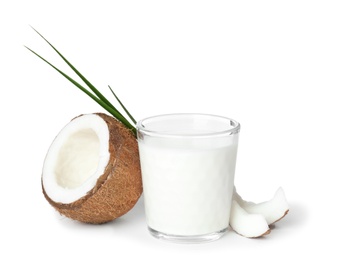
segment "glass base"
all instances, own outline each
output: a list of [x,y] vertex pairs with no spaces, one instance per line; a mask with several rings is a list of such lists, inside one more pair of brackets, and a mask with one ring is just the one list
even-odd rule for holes
[[198,243],[211,242],[216,240],[223,236],[224,234],[228,229],[229,228],[226,228],[217,232],[201,235],[188,236],[178,235],[173,235],[160,232],[148,227],[148,229],[151,235],[156,238],[159,239],[172,242],[181,243]]

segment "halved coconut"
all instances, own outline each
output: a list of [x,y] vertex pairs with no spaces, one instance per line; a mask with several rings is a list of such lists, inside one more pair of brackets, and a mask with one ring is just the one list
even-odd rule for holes
[[289,211],[289,206],[286,199],[285,194],[281,186],[276,192],[274,196],[271,200],[259,203],[256,203],[243,200],[237,192],[235,188],[234,190],[233,199],[237,201],[241,207],[249,213],[260,214],[264,216],[266,220],[268,225],[270,225],[278,221],[284,217]]
[[82,222],[98,224],[110,221],[121,216],[130,210],[136,203],[142,192],[142,184],[137,141],[131,131],[114,118],[103,113],[82,115],[75,118],[62,129],[51,145],[45,158],[42,176],[42,187],[46,200],[60,213],[68,217]]
[[244,210],[235,199],[232,201],[230,219],[229,223],[233,230],[239,234],[245,237],[251,238],[255,238],[263,236],[269,234],[271,231],[264,217],[260,214],[251,214]]

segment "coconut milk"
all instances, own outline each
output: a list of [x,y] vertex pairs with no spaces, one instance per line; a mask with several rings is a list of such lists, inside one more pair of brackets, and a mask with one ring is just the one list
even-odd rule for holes
[[203,140],[199,143],[193,140],[157,140],[153,142],[139,142],[139,146],[144,192],[145,211],[148,225],[150,229],[166,234],[181,236],[200,236],[217,232],[223,232],[227,229],[229,222],[231,199],[234,183],[235,164],[237,151],[237,134],[222,140]]

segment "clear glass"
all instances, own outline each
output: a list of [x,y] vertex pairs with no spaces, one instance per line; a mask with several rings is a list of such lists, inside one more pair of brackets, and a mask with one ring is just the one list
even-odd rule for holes
[[138,122],[137,126],[139,150],[142,173],[146,219],[149,231],[156,238],[177,242],[186,243],[206,242],[218,239],[226,232],[229,224],[230,208],[234,184],[234,179],[240,124],[234,120],[220,116],[201,114],[170,114],[147,118]]

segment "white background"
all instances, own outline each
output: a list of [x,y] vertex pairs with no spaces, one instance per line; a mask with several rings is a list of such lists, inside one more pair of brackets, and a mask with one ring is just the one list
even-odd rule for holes
[[[205,259],[217,257],[224,259],[288,259],[317,256],[332,259],[340,259],[341,219],[341,166],[342,124],[341,116],[342,54],[342,1],[289,0],[285,1],[165,1],[161,0],[119,1],[64,1],[13,0],[0,2],[0,45],[1,181],[0,196],[1,200],[0,231],[2,241],[0,259],[10,259],[46,257],[50,259],[109,259],[146,256],[152,259]],[[96,86],[111,98],[107,85],[111,85],[136,119],[158,114],[177,112],[197,112],[217,114],[234,118],[242,124],[235,184],[244,198],[258,202],[269,199],[279,186],[283,187],[290,205],[290,214],[275,226],[270,235],[262,239],[246,239],[231,231],[216,242],[197,245],[181,245],[160,241],[150,236],[146,230],[143,199],[125,216],[105,225],[88,225],[71,221],[57,214],[44,198],[41,191],[40,177],[45,154],[54,137],[67,122],[78,114],[105,111],[22,46],[27,45],[67,72],[73,75],[60,59],[28,25],[33,26],[47,38]]]

